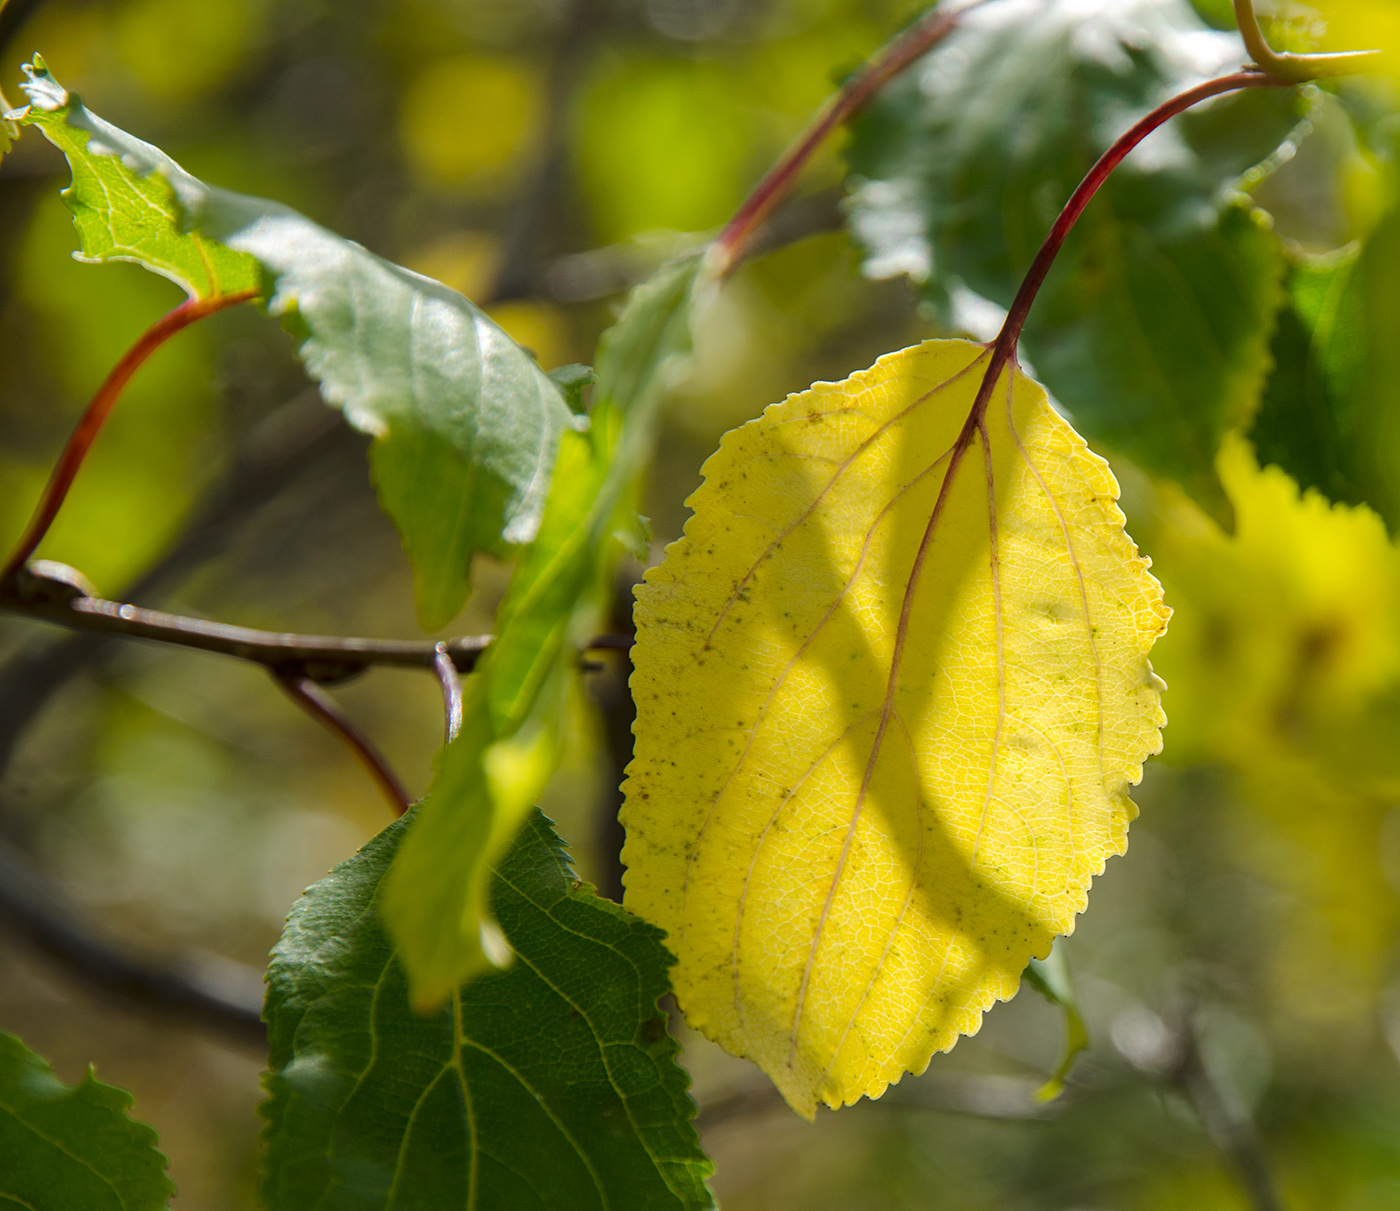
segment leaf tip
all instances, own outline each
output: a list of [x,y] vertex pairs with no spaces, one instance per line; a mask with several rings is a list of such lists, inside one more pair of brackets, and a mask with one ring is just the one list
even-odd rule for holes
[[70,102],[70,94],[51,74],[43,57],[36,52],[31,63],[21,66],[27,80],[19,86],[28,98],[31,107],[47,112],[54,112],[61,109]]

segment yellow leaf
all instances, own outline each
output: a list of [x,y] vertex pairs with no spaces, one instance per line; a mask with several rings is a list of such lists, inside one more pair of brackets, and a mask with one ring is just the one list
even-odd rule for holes
[[885,358],[840,384],[817,384],[728,435],[707,465],[686,532],[637,593],[636,752],[625,794],[627,905],[668,930],[677,996],[692,1026],[763,1068],[800,1114],[874,1095],[978,1027],[983,1010],[1014,993],[1024,966],[1070,929],[1107,857],[1123,852],[1143,757],[1160,749],[1160,686],[1145,657],[1168,618],[1159,587],[1123,530],[1114,477],[1024,375],[1001,379],[983,422],[961,437],[988,355],[979,344],[934,340]]

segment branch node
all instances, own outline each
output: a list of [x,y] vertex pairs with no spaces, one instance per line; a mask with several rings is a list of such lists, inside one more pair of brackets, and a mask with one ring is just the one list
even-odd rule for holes
[[68,565],[55,561],[40,559],[31,561],[13,570],[0,585],[0,594],[25,605],[66,605],[78,599],[97,596],[97,589],[80,571]]
[[1380,54],[1380,50],[1366,50],[1313,54],[1274,51],[1263,34],[1253,0],[1233,0],[1236,20],[1247,50],[1254,60],[1250,66],[1280,80],[1296,83],[1364,71],[1366,64]]

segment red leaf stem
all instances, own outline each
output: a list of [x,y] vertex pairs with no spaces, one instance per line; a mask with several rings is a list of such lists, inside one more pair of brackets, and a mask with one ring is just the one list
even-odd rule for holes
[[377,747],[352,723],[332,697],[311,678],[292,672],[281,673],[273,670],[274,679],[291,700],[324,726],[347,746],[370,775],[398,816],[404,814],[412,803],[404,786]]
[[39,503],[19,543],[0,574],[0,583],[10,581],[35,552],[57,516],[82,464],[125,387],[140,366],[163,344],[182,329],[205,317],[258,296],[256,288],[206,299],[191,299],[169,312],[144,332],[118,362],[101,385],[80,418],[53,471]]
[[927,14],[880,52],[861,72],[827,100],[800,136],[767,173],[711,245],[707,254],[712,272],[718,280],[727,276],[742,260],[750,239],[786,194],[827,135],[859,112],[888,82],[954,30],[961,16],[986,0],[975,0],[954,10],[937,9]]
[[994,386],[1007,363],[1014,357],[1019,338],[1034,300],[1063,244],[1090,201],[1121,162],[1146,137],[1176,115],[1207,99],[1244,88],[1291,86],[1291,82],[1257,71],[1248,70],[1207,81],[1163,103],[1135,124],[1100,157],[1066,203],[1034,259],[1016,295],[999,334],[992,345],[991,357],[960,441],[969,440],[984,414]]

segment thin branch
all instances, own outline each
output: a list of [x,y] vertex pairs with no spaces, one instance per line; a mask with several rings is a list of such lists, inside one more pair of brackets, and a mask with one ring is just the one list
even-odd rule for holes
[[[0,587],[0,611],[75,629],[149,640],[231,656],[262,665],[272,670],[292,671],[322,683],[342,682],[376,665],[434,669],[439,645],[431,641],[408,641],[308,635],[264,631],[145,609],[96,597],[75,595],[72,584],[24,569],[11,586]],[[458,671],[470,673],[491,636],[457,637],[442,644]]]
[[[72,906],[59,886],[16,847],[0,838],[0,914],[12,930],[73,978],[101,993],[114,995],[136,1007],[209,1028],[240,1044],[265,1049],[265,1029],[260,1019],[261,971],[197,949],[160,961],[135,957],[109,942]],[[315,462],[360,440],[313,390],[304,392],[260,422],[238,450],[226,475],[202,499],[168,551],[122,593],[124,600],[158,599],[203,564],[225,552],[236,528]],[[121,636],[96,632],[75,632],[60,641],[21,651],[0,669],[0,773],[7,769],[20,738],[50,699],[80,671],[98,660]]]
[[33,555],[56,518],[82,464],[125,387],[137,370],[156,350],[177,333],[197,321],[217,312],[257,297],[256,288],[208,299],[191,299],[169,312],[144,332],[115,366],[89,403],[68,441],[53,471],[39,503],[23,535],[0,575],[0,585],[10,581]]
[[1234,9],[1239,30],[1256,67],[1282,81],[1297,83],[1320,78],[1349,74],[1365,70],[1366,62],[1380,54],[1380,50],[1362,50],[1321,54],[1300,54],[1289,52],[1275,52],[1269,45],[1258,20],[1253,0],[1234,0]]
[[[339,413],[327,408],[313,388],[273,412],[253,429],[236,453],[228,472],[197,502],[182,530],[163,556],[121,592],[120,601],[149,605],[161,599],[194,571],[227,550],[238,527],[315,462],[342,448],[358,448],[359,437],[345,425]],[[54,642],[26,645],[0,668],[0,769],[4,768],[23,733],[52,697],[86,667],[98,661],[122,636],[81,630]]]
[[886,84],[955,29],[962,15],[986,1],[975,0],[957,9],[935,9],[878,52],[868,65],[825,103],[802,134],[765,175],[707,251],[710,273],[722,280],[746,257],[749,240],[795,183],[798,175],[830,133],[863,109]]
[[1234,1092],[1216,1081],[1201,1052],[1198,1015],[1188,1007],[1178,1025],[1171,1031],[1177,1059],[1165,1075],[1186,1095],[1206,1133],[1234,1172],[1254,1211],[1282,1211],[1283,1207],[1267,1154],[1251,1117]]
[[[21,570],[9,586],[0,586],[0,611],[77,630],[141,639],[226,655],[259,664],[276,673],[307,677],[319,684],[336,684],[378,665],[436,670],[440,653],[446,655],[459,673],[470,673],[493,639],[490,635],[459,637],[437,642],[324,636],[264,631],[136,607],[84,593],[82,574],[46,560]],[[601,635],[588,642],[586,649],[625,650],[632,646],[631,636]]]
[[352,723],[326,691],[312,679],[303,675],[274,672],[273,678],[290,698],[345,743],[370,775],[398,815],[402,815],[411,805],[412,800],[385,758],[365,735]]
[[435,644],[434,668],[441,686],[444,700],[445,736],[448,744],[455,739],[461,728],[463,720],[463,689],[458,669],[445,641]]

